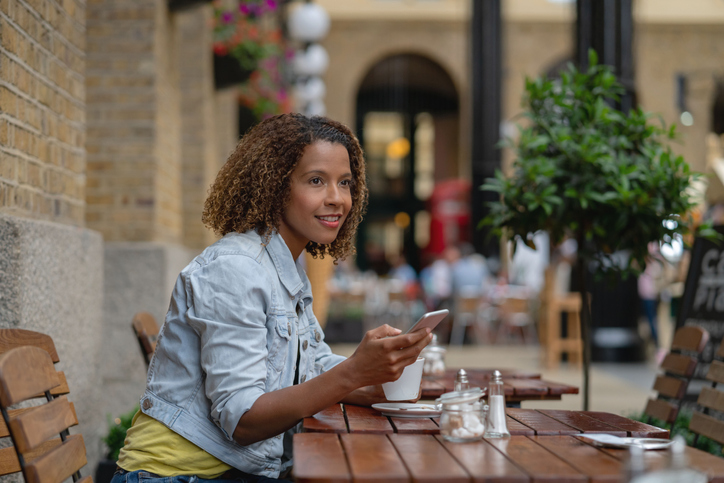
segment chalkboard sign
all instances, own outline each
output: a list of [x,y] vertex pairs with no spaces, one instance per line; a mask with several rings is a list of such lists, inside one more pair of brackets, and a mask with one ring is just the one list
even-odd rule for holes
[[[724,333],[724,244],[700,238],[696,238],[693,248],[682,301],[677,318],[677,328],[687,325],[699,325],[710,331],[714,337],[721,338]],[[720,233],[724,233],[724,226],[718,226],[714,228]]]
[[[677,317],[676,328],[692,325],[706,329],[710,335],[710,341],[702,354],[702,362],[697,367],[694,377],[694,384],[689,387],[687,394],[694,392],[698,394],[696,380],[704,378],[714,354],[724,336],[724,242],[720,243],[701,238],[697,238],[694,243],[683,296]],[[716,226],[714,230],[724,234],[724,226]]]

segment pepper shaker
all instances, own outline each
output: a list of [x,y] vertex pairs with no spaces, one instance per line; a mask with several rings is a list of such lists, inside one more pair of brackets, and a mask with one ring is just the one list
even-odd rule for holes
[[460,369],[457,373],[454,383],[454,391],[464,391],[469,389],[469,381],[467,373],[464,369]]
[[507,428],[505,409],[505,399],[501,372],[496,370],[489,384],[488,399],[489,410],[488,411],[486,428],[484,438],[509,438],[510,434]]

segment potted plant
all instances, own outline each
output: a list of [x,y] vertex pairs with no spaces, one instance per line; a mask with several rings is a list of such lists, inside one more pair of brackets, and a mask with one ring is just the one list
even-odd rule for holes
[[[675,126],[651,123],[651,115],[639,108],[623,113],[611,105],[624,90],[609,66],[598,65],[596,52],[589,51],[589,68],[581,72],[571,64],[556,80],[546,78],[526,79],[524,102],[526,124],[519,127],[519,138],[515,141],[509,139],[504,143],[515,151],[516,156],[509,177],[499,171],[480,188],[499,193],[499,201],[490,203],[488,215],[481,221],[481,225],[489,225],[492,233],[512,239],[521,239],[534,250],[533,233],[540,231],[548,232],[552,246],[572,236],[578,243],[577,271],[580,277],[579,288],[583,302],[588,300],[585,274],[591,269],[598,274],[610,273],[624,277],[640,272],[646,266],[649,242],[671,243],[676,234],[687,233],[693,229],[690,214],[695,205],[694,196],[690,188],[695,177],[682,157],[673,153],[666,141],[676,138]],[[589,408],[590,316],[589,303],[583,303],[581,318],[583,345],[584,410]],[[710,227],[700,227],[699,235],[711,237],[716,236]]]
[[226,4],[219,1],[214,1],[213,34],[214,66],[215,86],[221,88],[245,82],[257,68],[261,60],[280,54],[281,50],[280,44],[281,34],[272,15],[278,8],[275,0],[250,0],[241,2],[234,8],[226,8]]
[[106,446],[107,450],[105,457],[99,462],[94,479],[96,483],[106,483],[110,482],[116,469],[116,463],[118,459],[120,451],[124,444],[127,431],[132,425],[133,418],[140,408],[138,404],[133,410],[110,421],[109,415],[109,430],[106,436],[102,439]]

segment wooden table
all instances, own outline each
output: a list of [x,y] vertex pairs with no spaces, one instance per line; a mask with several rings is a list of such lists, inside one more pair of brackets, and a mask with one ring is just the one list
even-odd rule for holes
[[[542,380],[540,373],[506,369],[501,369],[507,403],[519,403],[525,400],[560,400],[563,394],[579,394],[578,387],[565,384]],[[434,399],[445,393],[453,390],[455,377],[459,369],[448,369],[442,377],[432,378],[424,377],[422,383],[422,399]],[[494,370],[490,369],[466,369],[471,386],[486,388]]]
[[[573,435],[584,433],[605,433],[623,436],[655,437],[668,438],[668,431],[609,413],[555,410],[507,409],[508,427],[512,435],[509,440],[483,440],[467,443],[450,443],[440,437],[435,419],[405,419],[384,417],[371,408],[337,405],[304,420],[304,432],[294,435],[295,481],[302,483],[341,482],[529,482],[622,482],[625,463],[629,453],[625,450],[597,448],[582,441]],[[709,482],[724,482],[724,459],[692,448],[686,448],[689,465],[709,475]],[[666,451],[647,451],[644,456],[650,469],[663,468],[667,462]]]

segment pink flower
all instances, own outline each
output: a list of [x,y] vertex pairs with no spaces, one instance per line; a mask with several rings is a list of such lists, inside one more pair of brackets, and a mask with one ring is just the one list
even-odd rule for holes
[[241,3],[239,6],[239,11],[243,14],[248,16],[251,11],[249,7],[246,3]]
[[277,2],[274,0],[266,0],[266,5],[268,10],[272,11],[276,10],[277,6]]
[[231,12],[224,12],[222,15],[222,21],[227,24],[231,23],[233,20],[233,16]]

